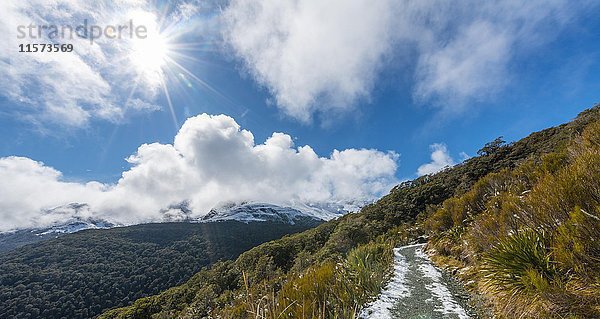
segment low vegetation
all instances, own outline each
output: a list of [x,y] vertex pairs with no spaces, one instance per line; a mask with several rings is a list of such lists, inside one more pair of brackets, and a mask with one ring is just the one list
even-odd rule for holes
[[424,222],[432,238],[429,245],[446,265],[451,264],[469,270],[464,276],[480,284],[474,289],[488,298],[501,318],[600,318],[600,121],[594,121],[566,147],[538,158],[532,158],[512,170],[504,170],[487,176],[481,180],[466,194],[448,200]]

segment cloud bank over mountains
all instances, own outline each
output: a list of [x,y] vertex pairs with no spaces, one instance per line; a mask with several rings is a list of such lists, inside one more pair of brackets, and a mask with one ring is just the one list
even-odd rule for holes
[[[269,91],[274,105],[283,113],[296,120],[309,123],[317,114],[325,116],[355,110],[362,101],[368,103],[381,75],[388,70],[408,73],[407,90],[417,104],[434,105],[443,112],[453,113],[462,112],[501,91],[511,82],[512,70],[519,59],[534,56],[584,12],[598,2],[580,1],[576,6],[565,0],[538,1],[450,2],[438,0],[398,1],[232,0],[218,12],[226,52],[235,56],[243,72]],[[313,202],[370,200],[386,192],[396,181],[397,153],[363,149],[334,150],[328,157],[319,157],[310,146],[295,146],[291,136],[276,132],[266,141],[257,143],[250,131],[243,130],[231,117],[203,115],[187,119],[171,144],[143,144],[127,159],[132,167],[114,184],[69,182],[55,169],[29,158],[17,157],[0,157],[0,230],[47,225],[64,218],[47,209],[74,202],[88,203],[92,209],[83,213],[125,224],[161,220],[168,207],[185,203],[197,214],[202,214],[219,202],[249,200],[283,203],[292,201]],[[1,111],[3,116],[20,118],[40,126],[58,124],[70,127],[85,127],[94,119],[118,122],[135,113],[153,112],[162,108],[154,102],[161,93],[161,76],[131,66],[131,45],[101,39],[91,45],[84,39],[73,39],[76,52],[56,54],[16,53],[15,26],[32,23],[76,25],[87,19],[101,25],[124,23],[132,12],[152,13],[146,22],[157,23],[159,13],[151,2],[142,0],[101,1],[67,0],[32,0],[28,1],[0,1],[0,31],[11,50],[0,50],[0,95],[11,102]],[[433,144],[431,162],[419,167],[417,175],[431,174],[455,163],[443,144]],[[203,4],[197,1],[179,1],[169,19],[193,19]]]
[[275,133],[262,144],[256,144],[252,133],[243,129],[230,117],[223,115],[214,116],[203,114],[188,119],[177,134],[173,144],[143,144],[127,161],[132,165],[114,185],[92,182],[84,183],[65,181],[60,171],[31,159],[20,157],[5,157],[0,159],[0,231],[24,227],[47,226],[66,217],[48,210],[54,207],[75,202],[89,204],[91,209],[85,217],[103,218],[110,221],[127,224],[162,220],[164,212],[171,206],[187,202],[196,216],[201,216],[220,202],[251,200],[275,203],[304,202],[335,202],[371,200],[387,192],[397,181],[395,177],[398,153],[364,149],[334,150],[329,157],[319,157],[310,146],[295,147],[290,136],[283,133]]

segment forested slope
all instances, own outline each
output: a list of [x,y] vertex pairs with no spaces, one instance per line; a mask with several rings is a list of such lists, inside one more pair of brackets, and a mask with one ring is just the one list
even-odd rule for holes
[[0,256],[0,318],[90,318],[111,307],[127,305],[136,299],[157,293],[169,287],[180,284],[203,267],[219,260],[236,258],[239,254],[261,243],[312,227],[318,223],[293,225],[269,222],[244,223],[235,221],[208,223],[171,223],[147,224],[102,230],[87,230],[67,235],[41,243],[25,246]]

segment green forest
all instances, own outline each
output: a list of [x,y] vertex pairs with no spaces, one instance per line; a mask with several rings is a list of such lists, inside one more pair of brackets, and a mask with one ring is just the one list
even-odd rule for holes
[[305,223],[293,225],[269,222],[251,223],[226,221],[211,223],[172,223],[146,224],[102,230],[87,230],[67,235],[41,243],[22,247],[0,256],[0,318],[91,318],[110,308],[127,305],[138,299],[151,295],[184,282],[203,267],[218,261],[235,258],[243,252],[261,243],[310,228],[316,224]]
[[203,269],[183,284],[156,295],[137,300],[129,307],[115,309],[102,314],[101,318],[354,318],[363,305],[376,296],[385,282],[392,263],[391,248],[402,244],[428,240],[427,248],[437,263],[463,279],[472,293],[480,295],[498,318],[600,318],[600,242],[600,106],[582,112],[573,122],[534,133],[519,141],[507,144],[500,138],[485,145],[476,157],[441,172],[398,185],[388,195],[357,213],[350,214],[301,233],[263,244],[240,255],[236,260],[217,263]]

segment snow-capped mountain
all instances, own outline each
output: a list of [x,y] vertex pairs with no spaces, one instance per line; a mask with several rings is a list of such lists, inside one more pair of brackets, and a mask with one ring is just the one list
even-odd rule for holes
[[241,221],[246,223],[251,222],[271,221],[292,224],[305,221],[324,221],[336,218],[348,212],[338,205],[325,205],[319,206],[307,204],[276,205],[267,203],[253,202],[244,202],[242,203],[229,203],[220,205],[214,208],[206,215],[200,218],[200,222],[211,222],[229,220]]
[[109,222],[101,220],[85,219],[81,219],[73,218],[61,224],[56,224],[52,226],[48,227],[25,229],[8,232],[0,233],[0,253],[14,249],[25,245],[43,241],[84,230],[89,229],[104,229],[114,227],[115,225]]
[[88,229],[104,229],[118,226],[108,221],[92,217],[92,213],[87,204],[77,203],[71,203],[66,205],[63,205],[45,210],[40,217],[40,223],[45,226],[35,227],[0,233],[0,252],[7,251],[29,244],[47,240],[68,234]]
[[343,203],[337,202],[315,203],[293,202],[285,206],[288,206],[292,208],[300,211],[304,214],[326,221],[334,219],[351,212],[356,212],[367,203],[352,202],[354,203],[345,202]]
[[310,216],[296,209],[289,207],[283,207],[266,203],[243,203],[239,204],[227,204],[213,209],[199,220],[202,222],[230,221],[251,222],[262,222],[266,221],[279,222],[289,224],[294,224],[301,221],[312,220],[321,220],[321,219]]
[[74,218],[64,223],[52,226],[47,228],[30,230],[31,232],[37,235],[60,234],[77,232],[82,230],[91,229],[105,229],[115,227],[115,224],[103,220]]
[[[161,211],[162,219],[158,220],[146,221],[155,223],[166,222],[199,222],[204,223],[226,221],[237,221],[245,223],[256,222],[273,222],[294,225],[306,225],[315,226],[321,222],[337,218],[352,211],[356,211],[362,205],[343,203],[291,203],[280,205],[258,202],[246,202],[221,204],[211,210],[208,214],[198,217],[198,213],[193,212],[189,206],[189,202],[184,202],[171,205]],[[45,210],[37,222],[40,226],[8,232],[0,233],[0,252],[10,250],[28,244],[51,239],[56,237],[89,229],[105,229],[123,225],[115,222],[97,218],[98,214],[94,213],[88,204],[82,203],[71,203]]]
[[105,220],[96,218],[90,208],[88,204],[82,203],[72,203],[45,210],[41,218],[50,218],[55,221],[49,226],[36,228],[29,231],[35,234],[40,235],[72,233],[87,229],[101,229],[114,227],[115,224]]

